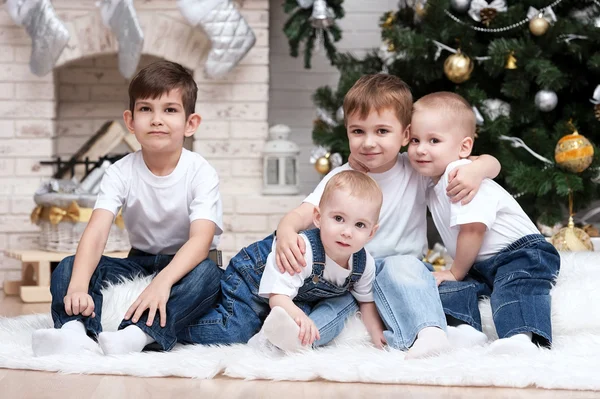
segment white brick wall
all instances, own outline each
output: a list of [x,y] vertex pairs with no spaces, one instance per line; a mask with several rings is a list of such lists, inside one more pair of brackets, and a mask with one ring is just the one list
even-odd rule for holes
[[[49,168],[40,166],[39,162],[55,155],[70,156],[106,119],[120,119],[127,104],[127,81],[117,72],[116,41],[102,25],[94,1],[52,0],[54,7],[70,29],[71,40],[59,60],[54,72],[43,77],[36,77],[29,72],[30,40],[24,29],[15,25],[4,9],[0,9],[0,249],[30,248],[35,245],[37,227],[29,224],[29,213],[33,206],[32,197],[41,180],[52,173]],[[199,86],[197,110],[203,117],[203,123],[189,146],[207,158],[219,170],[224,206],[226,229],[221,245],[227,258],[236,253],[241,247],[265,236],[274,228],[282,215],[300,202],[301,197],[262,197],[260,193],[261,177],[260,154],[268,132],[269,70],[269,5],[269,0],[237,0],[242,13],[257,35],[257,44],[232,72],[218,80],[207,80],[203,74],[203,61],[210,46],[209,41],[200,30],[191,32],[173,0],[135,0],[135,6],[145,35],[144,52],[141,63],[146,64],[159,57],[179,62],[192,70]],[[18,279],[20,275],[18,263],[5,257],[0,250],[0,286],[5,279]],[[177,40],[185,34],[189,41]]]
[[[302,56],[295,58],[290,57],[287,38],[283,33],[283,26],[288,17],[283,11],[282,0],[270,0],[270,46],[271,63],[270,72],[271,82],[270,87],[269,124],[287,124],[292,128],[291,138],[301,147],[300,166],[301,192],[310,193],[321,177],[309,162],[310,152],[313,146],[311,135],[313,121],[316,117],[315,108],[311,98],[317,88],[326,85],[336,88],[339,74],[336,69],[331,66],[323,53],[315,52],[312,61],[312,69],[305,70]],[[361,55],[374,48],[379,48],[381,41],[378,21],[383,13],[390,10],[397,10],[399,0],[346,0],[343,4],[346,14],[339,23],[344,38],[336,44],[340,51],[348,51]]]

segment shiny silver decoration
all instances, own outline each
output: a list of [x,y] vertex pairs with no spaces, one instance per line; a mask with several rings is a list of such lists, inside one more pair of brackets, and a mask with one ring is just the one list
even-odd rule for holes
[[548,90],[541,90],[536,93],[534,100],[537,108],[544,112],[549,112],[555,109],[557,105],[558,101],[558,96],[554,91]]

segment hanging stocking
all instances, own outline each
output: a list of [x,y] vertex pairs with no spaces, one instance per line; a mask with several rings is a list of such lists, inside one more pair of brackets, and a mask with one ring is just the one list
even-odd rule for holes
[[134,74],[137,68],[142,53],[144,37],[133,4],[133,0],[103,0],[97,5],[99,6],[103,22],[113,33],[117,37],[118,47],[119,71],[127,79],[131,78]]
[[178,0],[178,5],[183,15],[192,26],[202,28],[208,35],[212,44],[205,67],[206,75],[212,78],[223,76],[233,68],[246,54],[253,46],[256,40],[255,35],[248,24],[234,5],[231,0]]
[[7,0],[6,5],[8,12],[16,24],[24,26],[32,41],[32,51],[30,61],[30,68],[33,73],[39,76],[45,75],[51,71],[67,43],[68,43],[70,35],[68,30],[64,23],[59,19],[49,0]]

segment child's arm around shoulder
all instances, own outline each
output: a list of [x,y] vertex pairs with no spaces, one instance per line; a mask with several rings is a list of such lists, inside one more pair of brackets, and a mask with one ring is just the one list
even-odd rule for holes
[[276,258],[276,262],[280,272],[287,272],[292,275],[301,272],[301,268],[307,266],[304,259],[305,247],[304,240],[299,236],[299,232],[310,227],[312,223],[313,214],[315,207],[312,203],[304,202],[298,207],[286,214],[281,220],[277,228]]
[[500,172],[501,166],[498,160],[494,156],[484,154],[480,156],[470,156],[468,159],[474,162],[454,168],[448,175],[448,181],[447,194],[450,196],[453,203],[460,202],[465,205],[472,201],[479,189],[483,180],[486,178],[494,179]]

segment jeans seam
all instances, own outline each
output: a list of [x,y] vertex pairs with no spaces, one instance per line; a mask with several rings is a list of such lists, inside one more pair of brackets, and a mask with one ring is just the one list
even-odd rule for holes
[[380,298],[380,300],[384,306],[387,314],[393,320],[391,320],[394,324],[394,330],[392,331],[394,336],[399,336],[402,343],[405,347],[405,340],[403,335],[400,330],[398,321],[393,313],[390,305],[378,284],[376,278],[373,286],[373,290],[376,295]]
[[505,337],[513,336],[519,334],[519,333],[530,332],[540,336],[546,339],[550,342],[552,342],[552,340],[551,336],[549,336],[544,332],[534,327],[533,327],[526,325],[527,326],[522,326],[509,330],[505,335]]
[[496,308],[497,309],[493,312],[492,317],[495,318],[497,313],[504,307],[520,302],[519,300],[513,300],[515,301],[511,301],[507,302]]
[[319,332],[327,332],[333,329],[334,327],[337,323],[333,323],[335,322],[341,318],[340,316],[346,316],[347,318],[347,314],[350,313],[348,309],[353,307],[357,305],[354,303],[350,303],[347,305],[339,312],[338,313],[336,317],[319,330]]

